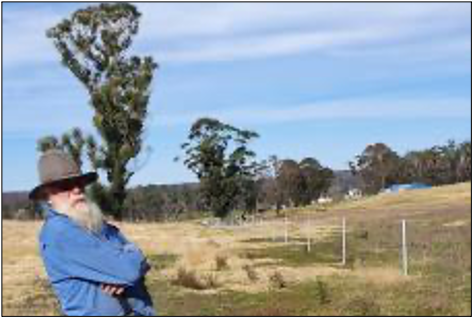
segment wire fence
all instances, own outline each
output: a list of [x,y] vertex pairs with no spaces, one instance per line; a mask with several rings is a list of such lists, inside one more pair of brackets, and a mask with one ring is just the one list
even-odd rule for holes
[[[410,275],[410,269],[412,261],[416,264],[420,262],[424,263],[436,253],[438,249],[444,247],[441,240],[452,243],[456,241],[470,244],[470,232],[467,239],[467,231],[460,235],[453,226],[444,226],[444,222],[433,225],[426,215],[424,219],[416,217],[406,218],[400,217],[361,221],[357,218],[352,218],[344,216],[325,218],[309,215],[300,215],[292,216],[286,215],[285,217],[273,218],[266,218],[259,216],[251,216],[243,222],[234,220],[219,226],[237,231],[251,231],[261,240],[284,246],[288,248],[299,247],[300,253],[320,253],[320,249],[330,254],[328,265],[334,265],[349,268],[356,266],[381,266],[388,265],[398,267],[399,272],[406,276]],[[462,256],[457,250],[452,258],[460,258],[461,262],[470,263],[470,257]]]

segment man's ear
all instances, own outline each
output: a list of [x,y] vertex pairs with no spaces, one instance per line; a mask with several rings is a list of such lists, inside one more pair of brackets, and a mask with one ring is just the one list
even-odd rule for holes
[[38,195],[44,201],[50,204],[52,203],[51,200],[51,196],[52,196],[54,192],[52,188],[51,190],[51,187],[44,187]]
[[47,191],[44,189],[42,189],[38,192],[37,197],[37,201],[40,202],[49,202],[49,195]]

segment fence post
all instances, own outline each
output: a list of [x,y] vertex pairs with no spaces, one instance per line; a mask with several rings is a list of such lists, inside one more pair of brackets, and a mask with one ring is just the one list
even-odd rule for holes
[[277,240],[278,228],[277,230],[278,225],[278,221],[276,219],[274,223],[271,227],[270,225],[270,227],[272,231],[271,230],[272,234],[272,240],[275,242]]
[[286,214],[285,216],[285,231],[284,235],[285,239],[285,244],[288,244],[288,219]]
[[307,231],[307,252],[310,253],[311,251],[311,240],[310,233],[311,225],[311,221],[309,218],[307,224],[308,222]]
[[342,222],[342,266],[345,266],[346,264],[346,221],[345,217],[343,217]]
[[403,270],[403,274],[406,276],[408,276],[408,253],[407,246],[406,227],[406,221],[404,218],[402,221],[402,256]]

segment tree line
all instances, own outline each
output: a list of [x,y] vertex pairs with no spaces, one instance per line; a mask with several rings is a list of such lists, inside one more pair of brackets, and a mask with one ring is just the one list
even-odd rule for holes
[[[174,185],[156,185],[138,186],[127,190],[126,198],[124,202],[122,219],[130,221],[154,221],[179,220],[206,216],[227,217],[237,213],[241,217],[271,209],[280,212],[283,207],[297,207],[310,205],[323,195],[343,194],[353,187],[352,181],[341,180],[334,184],[334,171],[321,165],[315,158],[306,158],[298,162],[292,159],[281,160],[274,156],[262,161],[248,160],[254,157],[246,141],[244,151],[230,142],[228,136],[224,137],[225,128],[233,133],[237,130],[214,119],[207,118],[198,121],[193,126],[189,135],[195,134],[195,128],[204,128],[207,134],[191,147],[189,142],[183,145],[185,151],[183,157],[187,165],[194,164],[200,167],[196,174],[199,179],[198,183]],[[459,143],[450,141],[443,145],[438,145],[422,150],[409,151],[402,157],[382,142],[369,146],[351,162],[351,172],[342,174],[345,179],[351,174],[355,176],[357,185],[364,194],[374,194],[394,184],[411,183],[422,183],[435,186],[471,181],[471,162],[470,141]],[[41,217],[35,205],[28,201],[26,193],[13,193],[4,197],[2,204],[3,217],[28,219]],[[217,125],[220,140],[227,140],[224,145],[215,142],[216,136],[207,129],[205,125]],[[235,155],[244,153],[245,159],[235,160]]]
[[365,193],[369,194],[373,194],[394,184],[409,183],[422,183],[433,186],[443,185],[469,181],[471,180],[471,145],[470,141],[465,141],[460,143],[450,140],[444,145],[437,145],[423,150],[409,151],[402,157],[384,143],[378,143],[367,146],[365,150],[350,163],[350,167],[353,174],[357,175],[362,181],[362,188]]

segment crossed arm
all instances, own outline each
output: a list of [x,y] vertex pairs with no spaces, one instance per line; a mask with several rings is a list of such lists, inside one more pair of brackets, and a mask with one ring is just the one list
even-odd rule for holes
[[77,228],[68,228],[67,231],[60,231],[53,244],[49,246],[45,245],[46,253],[50,261],[55,263],[55,267],[61,272],[62,277],[78,278],[96,282],[100,285],[101,290],[111,296],[117,297],[123,294],[126,288],[133,286],[144,276],[149,269],[149,267],[144,256],[136,246],[126,240],[116,228],[112,228],[114,238],[123,244],[111,243],[97,238],[89,234],[84,234],[82,230]]

